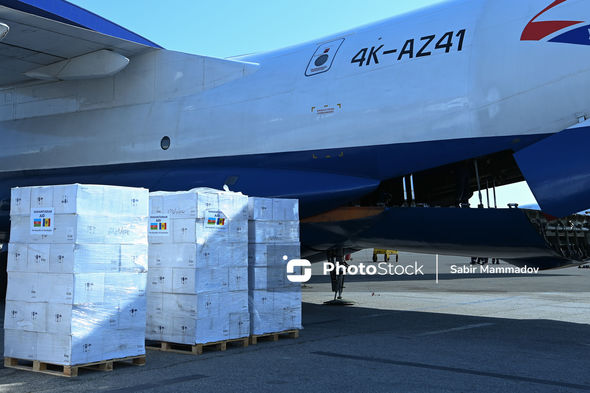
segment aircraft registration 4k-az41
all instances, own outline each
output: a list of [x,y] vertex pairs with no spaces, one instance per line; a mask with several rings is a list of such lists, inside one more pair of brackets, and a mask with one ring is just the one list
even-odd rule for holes
[[[3,241],[8,240],[10,189],[16,186],[80,183],[140,186],[155,190],[185,190],[202,186],[220,188],[225,185],[249,195],[299,198],[301,206],[303,256],[311,257],[371,247],[467,256],[480,255],[502,258],[513,264],[549,268],[580,264],[590,259],[589,217],[573,214],[590,206],[590,120],[590,2],[586,0],[454,0],[297,46],[266,53],[221,59],[170,51],[111,22],[62,0],[0,0],[0,204]],[[526,180],[543,210],[462,208],[475,191]]]

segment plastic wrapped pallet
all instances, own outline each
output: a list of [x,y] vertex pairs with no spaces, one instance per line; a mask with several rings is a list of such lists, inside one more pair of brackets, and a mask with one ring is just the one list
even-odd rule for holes
[[287,260],[300,258],[298,201],[290,199],[276,199],[251,197],[248,202],[249,210],[249,247],[248,258],[249,266],[248,270],[249,284],[249,307],[251,326],[251,333],[257,335],[301,328],[301,286],[290,282],[287,278],[285,255]]
[[185,192],[155,192],[150,194],[148,299],[146,337],[151,340],[185,344],[207,343],[247,337],[249,333],[248,288],[248,198],[242,194],[215,190],[207,188],[200,188]]
[[8,283],[5,316],[5,356],[62,365],[74,365],[145,354],[146,293],[147,275],[147,230],[149,197],[147,189],[75,184],[59,186],[13,188],[11,198],[11,241],[8,248]]

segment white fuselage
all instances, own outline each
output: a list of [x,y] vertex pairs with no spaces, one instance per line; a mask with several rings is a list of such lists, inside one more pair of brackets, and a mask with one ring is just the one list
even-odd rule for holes
[[[0,172],[249,155],[489,137],[538,135],[558,132],[576,123],[579,117],[590,115],[590,47],[519,39],[526,24],[550,2],[546,0],[456,0],[312,42],[273,52],[242,57],[233,62],[156,49],[131,59],[130,66],[115,76],[97,80],[38,83],[0,90],[0,131],[4,140],[0,153]],[[590,2],[583,0],[569,0],[544,17],[584,19],[590,16]],[[329,53],[331,66],[326,72],[314,74],[309,66],[321,45],[333,45]],[[450,31],[452,47],[434,47]],[[163,150],[159,143],[164,135],[171,138],[171,148]]]

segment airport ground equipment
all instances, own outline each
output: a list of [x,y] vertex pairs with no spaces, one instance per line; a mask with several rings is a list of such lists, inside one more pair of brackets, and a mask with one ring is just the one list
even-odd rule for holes
[[373,256],[372,258],[373,262],[378,262],[378,256],[380,255],[384,255],[384,261],[389,263],[391,255],[395,255],[396,263],[399,262],[399,255],[398,251],[393,250],[381,249],[375,248],[373,252]]

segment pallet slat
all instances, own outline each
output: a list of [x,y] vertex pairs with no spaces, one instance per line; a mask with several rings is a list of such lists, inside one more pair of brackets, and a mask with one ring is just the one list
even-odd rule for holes
[[[65,377],[76,377],[80,368],[84,368],[106,372],[113,371],[113,364],[117,362],[125,362],[130,361],[134,365],[142,366],[146,364],[146,358],[144,354],[140,356],[137,356],[113,359],[77,365],[60,365],[34,360],[30,360],[7,357],[4,358],[4,367],[9,368],[58,376]],[[18,362],[25,362],[28,364],[21,364]]]
[[202,344],[196,344],[192,345],[158,341],[154,341],[155,345],[153,344],[146,343],[146,349],[175,353],[199,355],[203,354],[204,350],[222,351],[226,351],[228,344],[235,344],[241,347],[247,347],[249,343],[249,337],[245,337],[243,338],[226,340],[222,341]]
[[287,331],[268,333],[257,335],[250,335],[250,345],[256,345],[259,340],[263,340],[276,342],[282,337],[295,339],[299,337],[299,330],[287,330]]

